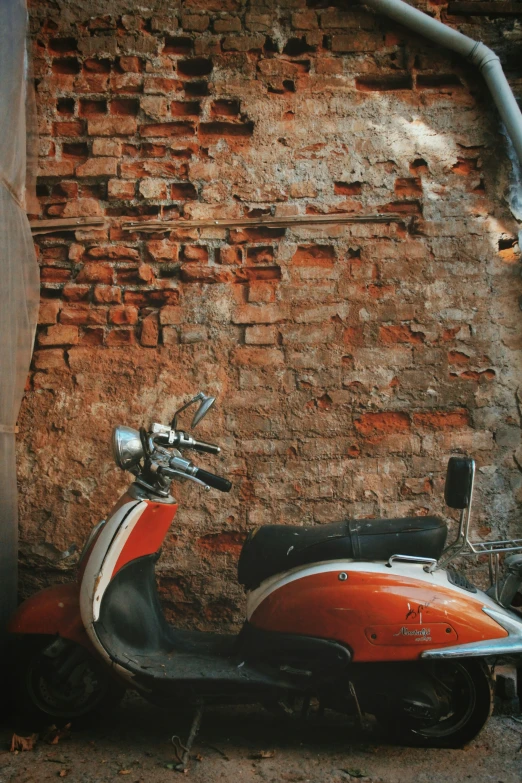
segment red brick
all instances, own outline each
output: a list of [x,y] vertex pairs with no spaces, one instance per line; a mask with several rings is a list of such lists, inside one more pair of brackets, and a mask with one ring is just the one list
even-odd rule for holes
[[410,418],[408,414],[400,412],[386,412],[365,413],[359,418],[355,420],[354,425],[357,431],[362,435],[366,437],[378,436],[399,433],[408,431],[411,425]]
[[79,302],[86,301],[89,297],[90,292],[91,290],[90,286],[69,284],[63,288],[62,292],[62,296],[64,300],[71,302]]
[[133,345],[136,343],[136,339],[133,329],[117,328],[113,328],[106,337],[106,343],[108,346]]
[[219,263],[223,264],[232,265],[240,265],[243,259],[242,256],[242,248],[239,246],[223,246],[219,248],[218,255],[218,259]]
[[82,177],[113,176],[117,174],[117,164],[118,162],[116,158],[109,158],[99,157],[97,158],[91,158],[76,168],[76,176]]
[[232,322],[238,324],[266,324],[277,323],[285,318],[285,312],[278,304],[247,304],[237,308],[232,317]]
[[53,176],[58,177],[71,176],[74,172],[74,162],[71,160],[61,160],[61,161],[50,159],[40,160],[39,163],[38,176],[43,177]]
[[424,342],[425,336],[423,332],[419,331],[412,331],[411,327],[407,324],[397,324],[395,325],[391,325],[381,326],[379,329],[379,338],[381,342],[388,345],[398,343],[403,343],[420,344]]
[[182,250],[183,260],[191,261],[206,262],[208,259],[208,251],[206,247],[194,245],[185,245]]
[[110,117],[89,118],[88,123],[88,134],[92,136],[124,136],[137,134],[137,121],[131,117],[120,117],[108,116]]
[[413,414],[413,421],[415,425],[424,428],[437,430],[460,429],[469,426],[469,414],[467,410],[463,408],[459,408],[451,411],[437,411],[421,412]]
[[38,319],[38,323],[42,325],[47,325],[56,324],[61,305],[60,301],[56,299],[51,299],[49,300],[42,300],[40,306]]
[[109,323],[117,325],[133,325],[137,323],[139,313],[137,307],[127,306],[116,306],[110,308],[109,315]]
[[90,259],[107,261],[138,261],[140,257],[138,250],[132,247],[119,245],[97,245],[89,248],[86,252],[86,257]]
[[276,327],[272,326],[267,326],[258,325],[247,327],[245,333],[245,344],[264,345],[276,344],[278,340],[278,333]]
[[122,289],[116,286],[96,285],[94,289],[94,301],[99,304],[112,304],[114,303],[119,304],[122,300]]
[[173,262],[177,260],[178,256],[178,246],[165,238],[164,240],[152,240],[146,243],[147,251],[153,260],[157,262]]
[[128,180],[112,179],[108,183],[108,198],[122,200],[133,199],[135,196],[135,191],[136,187],[134,182]]
[[98,283],[110,285],[113,283],[113,269],[110,265],[94,262],[84,264],[76,278],[76,282],[81,283],[85,282],[92,283]]
[[46,370],[65,369],[66,367],[64,353],[63,349],[45,349],[47,350],[37,351],[33,354],[33,362],[36,369],[41,370]]
[[126,72],[131,72],[138,73],[143,70],[143,64],[141,59],[135,56],[121,56],[118,61],[121,69]]
[[291,261],[293,265],[305,267],[316,267],[329,268],[333,267],[335,260],[335,252],[333,247],[324,245],[304,245],[299,246]]
[[38,337],[38,344],[42,346],[67,345],[76,345],[79,341],[78,326],[70,326],[58,324],[56,325],[47,327],[46,331],[39,334]]
[[71,121],[59,122],[55,122],[53,125],[53,132],[54,136],[63,137],[76,137],[84,135],[85,131],[85,125],[83,121],[77,120],[69,120]]
[[92,308],[85,304],[78,304],[76,305],[63,307],[60,314],[60,323],[67,325],[105,324],[107,321],[107,311],[103,308]]
[[166,123],[154,124],[148,124],[140,125],[139,131],[141,136],[146,137],[189,137],[195,134],[194,125],[190,122],[164,122]]
[[141,327],[140,343],[145,347],[154,347],[158,344],[159,334],[158,317],[156,313],[154,313],[143,319]]

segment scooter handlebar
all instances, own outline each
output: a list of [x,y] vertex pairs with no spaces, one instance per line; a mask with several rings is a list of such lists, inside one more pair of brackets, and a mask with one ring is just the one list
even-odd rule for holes
[[195,440],[194,440],[192,445],[189,447],[197,451],[203,452],[216,455],[220,453],[221,450],[219,446],[212,444]]
[[194,474],[195,477],[209,486],[222,492],[229,492],[233,486],[230,481],[220,476],[204,470],[198,467]]

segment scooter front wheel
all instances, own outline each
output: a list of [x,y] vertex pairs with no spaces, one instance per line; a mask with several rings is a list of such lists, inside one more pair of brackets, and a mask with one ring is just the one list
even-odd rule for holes
[[62,725],[71,722],[77,727],[95,722],[118,704],[126,690],[84,647],[62,638],[42,636],[19,637],[13,647],[12,668],[12,698],[17,718],[24,727],[37,729],[51,724]]
[[425,673],[439,702],[439,715],[435,721],[409,720],[403,714],[401,718],[397,713],[383,712],[376,714],[377,721],[394,740],[403,744],[437,748],[460,748],[475,738],[484,726],[491,714],[493,703],[493,683],[486,666],[480,659],[427,662]]

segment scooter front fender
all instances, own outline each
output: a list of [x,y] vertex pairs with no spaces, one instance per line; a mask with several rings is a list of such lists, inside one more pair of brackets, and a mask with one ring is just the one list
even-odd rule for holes
[[57,635],[80,644],[93,653],[95,652],[81,620],[79,601],[79,586],[76,582],[67,584],[54,586],[43,590],[32,596],[21,604],[15,612],[10,621],[7,632],[14,635],[33,634],[53,636]]

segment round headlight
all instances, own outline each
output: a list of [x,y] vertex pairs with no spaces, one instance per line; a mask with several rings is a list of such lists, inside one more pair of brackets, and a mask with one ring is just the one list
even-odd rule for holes
[[124,470],[129,470],[140,462],[144,455],[143,449],[139,433],[137,430],[124,426],[118,426],[113,429],[112,444],[112,448],[113,456],[117,465]]

